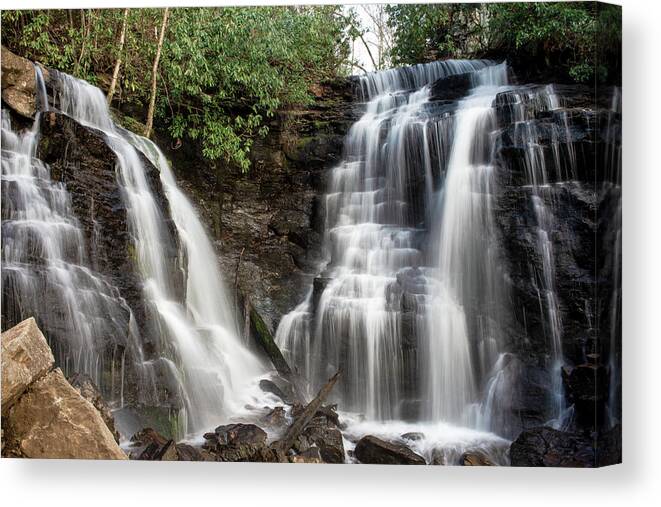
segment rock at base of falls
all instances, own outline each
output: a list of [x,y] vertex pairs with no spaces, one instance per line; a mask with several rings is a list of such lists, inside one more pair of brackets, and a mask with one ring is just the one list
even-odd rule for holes
[[[67,381],[60,369],[51,370],[55,361],[50,348],[34,319],[30,317],[2,334],[2,405],[3,457],[18,457],[64,459],[123,459],[127,458],[116,442],[115,437],[98,409]],[[89,395],[91,386],[86,386],[85,390]]]
[[130,459],[138,460],[159,461],[213,461],[211,455],[188,444],[177,444],[172,440],[165,437],[151,428],[145,428],[131,437],[131,448],[129,454]]
[[461,464],[464,466],[494,466],[494,464],[488,457],[483,454],[479,452],[467,452],[462,455],[461,460]]
[[214,455],[215,461],[234,462],[278,462],[277,453],[266,444],[267,438],[266,432],[254,424],[246,424],[238,423],[220,426],[213,432],[204,435],[205,440],[204,449]]
[[51,369],[54,363],[54,358],[46,340],[38,327],[34,318],[29,318],[2,334],[2,360],[1,364],[2,378],[2,392],[1,399],[3,416],[7,414],[9,410],[34,381],[42,377]]
[[116,442],[119,443],[120,436],[115,426],[111,411],[109,407],[89,375],[80,373],[75,373],[68,378],[69,383],[79,392],[81,396],[92,404],[98,411],[111,432]]
[[579,427],[583,428],[596,429],[602,428],[607,422],[607,399],[609,391],[609,373],[606,365],[600,364],[585,363],[572,368],[566,367],[562,369],[563,384],[567,398],[574,407],[576,421]]
[[355,456],[362,464],[422,465],[426,465],[425,459],[404,445],[385,441],[373,436],[369,435],[360,439],[356,445],[355,450]]
[[6,434],[8,455],[16,457],[63,459],[127,459],[126,454],[121,450],[97,409],[69,384],[60,369],[55,369],[31,385],[28,390],[12,407],[3,422],[3,429]]
[[535,428],[522,432],[516,440],[511,444],[510,451],[511,466],[530,467],[562,467],[585,468],[604,466],[621,463],[621,426],[617,425],[609,431],[597,434],[569,433],[546,427]]
[[[344,463],[345,459],[345,452],[342,434],[340,430],[341,426],[335,405],[322,405],[317,411],[312,419],[294,442],[292,446],[293,451],[298,454],[304,454],[311,448],[318,448],[323,462],[337,464]],[[302,405],[294,405],[291,412],[291,416],[295,418],[299,416],[304,409]]]
[[291,457],[288,460],[292,463],[318,464],[324,463],[320,451],[318,447],[314,446],[299,454]]

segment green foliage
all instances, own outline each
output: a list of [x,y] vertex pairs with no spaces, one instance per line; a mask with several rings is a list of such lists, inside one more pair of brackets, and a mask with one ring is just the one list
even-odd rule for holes
[[510,3],[476,4],[397,5],[388,7],[395,38],[393,60],[402,64],[416,63],[441,57],[476,57],[494,54],[543,59],[548,67],[557,66],[577,82],[588,82],[595,78],[606,80],[610,72],[617,72],[620,68],[609,68],[608,64],[621,49],[620,10],[617,6],[599,5],[593,2],[514,2]]
[[[254,139],[267,133],[266,121],[284,104],[306,104],[311,98],[309,90],[312,85],[344,71],[349,52],[348,19],[342,15],[339,6],[310,7],[206,8],[186,8],[172,9],[165,36],[159,70],[156,119],[175,139],[190,138],[199,142],[205,157],[235,163],[245,170],[249,167],[249,152]],[[107,88],[115,61],[119,55],[117,42],[123,19],[123,9],[99,10],[2,11],[2,42],[16,53]],[[115,99],[119,105],[134,111],[143,111],[149,99],[151,72],[162,15],[161,9],[130,9],[118,91]]]
[[485,47],[485,28],[483,18],[487,9],[479,4],[458,4],[393,4],[386,7],[388,13],[390,26],[394,33],[394,45],[391,56],[394,62],[400,64],[413,64],[440,58],[459,57],[468,57]]
[[249,167],[248,152],[255,137],[266,133],[265,119],[271,117],[282,104],[304,104],[310,100],[309,89],[313,83],[336,75],[347,54],[340,50],[345,39],[343,22],[335,15],[337,7],[262,7],[264,8],[178,9],[173,13],[163,54],[162,73],[165,77],[167,91],[161,104],[163,111],[172,106],[170,132],[175,137],[189,136],[202,142],[204,156],[211,159],[222,158],[233,161],[245,170]]

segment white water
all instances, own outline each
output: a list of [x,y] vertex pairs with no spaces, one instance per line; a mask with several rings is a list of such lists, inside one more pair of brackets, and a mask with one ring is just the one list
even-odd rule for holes
[[[474,422],[475,405],[480,403],[479,375],[490,373],[498,357],[498,333],[486,316],[474,317],[470,326],[481,325],[480,343],[469,343],[469,326],[463,304],[478,291],[482,300],[499,295],[495,252],[491,252],[489,213],[491,133],[495,127],[492,106],[495,95],[506,82],[506,66],[479,62],[451,61],[366,75],[361,79],[360,92],[367,101],[365,114],[353,125],[345,140],[344,161],[332,171],[325,203],[327,265],[321,276],[329,279],[313,314],[312,294],[296,309],[282,319],[276,339],[290,361],[317,385],[339,368],[343,371],[336,398],[342,410],[363,414],[364,421],[344,413],[349,424],[345,437],[368,433],[399,439],[400,432],[423,431],[427,436],[412,447],[428,458],[433,448],[448,453],[448,462],[455,462],[462,453],[478,446],[497,457],[507,441],[476,428],[491,430],[489,423],[479,425]],[[444,76],[473,71],[475,88],[455,114],[438,114],[427,85]],[[424,250],[425,222],[438,225],[430,260]],[[423,392],[418,410],[405,406],[417,394]],[[418,352],[407,353],[407,340],[418,340]],[[410,186],[423,179],[423,194],[415,194]],[[421,379],[404,378],[414,370],[422,371]],[[402,418],[426,422],[405,423]],[[440,177],[444,191],[437,192]]]
[[[343,433],[345,438],[344,442],[346,451],[354,450],[356,441],[365,435],[373,435],[384,440],[403,444],[424,458],[427,463],[433,463],[434,459],[439,460],[446,465],[460,465],[463,453],[475,453],[487,456],[494,464],[504,466],[509,465],[509,441],[494,434],[441,422],[424,422],[410,423],[399,421],[374,421],[364,420],[354,414],[346,413],[341,413],[342,420],[347,426]],[[415,439],[403,436],[411,433],[416,433]]]
[[[127,352],[140,363],[142,354],[130,310],[117,289],[105,278],[92,270],[87,256],[86,239],[72,209],[71,199],[64,185],[51,179],[51,168],[36,158],[42,114],[37,112],[32,128],[19,133],[12,130],[8,114],[2,113],[2,186],[3,196],[2,249],[2,278],[5,294],[2,305],[12,309],[4,317],[16,320],[33,314],[47,334],[58,364],[67,375],[76,372],[87,373],[111,401],[123,405],[124,356]],[[37,95],[43,109],[47,108],[41,70],[36,66],[36,81],[40,91]],[[111,371],[110,379],[103,377],[103,371]],[[136,383],[143,383],[138,376]]]
[[[181,433],[185,435],[208,430],[222,421],[241,412],[246,401],[254,402],[259,393],[257,385],[258,377],[266,372],[266,368],[238,337],[237,328],[223,286],[214,249],[195,210],[177,186],[168,162],[155,143],[116,127],[110,116],[104,96],[98,88],[66,75],[60,75],[59,108],[83,124],[101,129],[118,160],[118,179],[126,200],[137,253],[137,264],[142,277],[145,300],[151,305],[163,346],[176,368],[174,372],[184,407],[179,419]],[[155,200],[139,150],[143,152],[158,169],[178,237],[179,253],[177,266],[170,265],[164,252],[173,247],[165,221]],[[173,280],[182,275],[186,278],[183,300],[178,295]]]
[[426,389],[430,400],[425,415],[432,421],[467,422],[467,409],[478,399],[476,366],[482,364],[491,370],[501,346],[496,331],[484,326],[478,338],[481,343],[471,344],[468,318],[466,304],[475,304],[483,298],[489,301],[497,300],[499,282],[494,230],[490,207],[493,182],[491,161],[493,148],[491,135],[497,126],[492,105],[496,95],[508,81],[505,63],[476,72],[478,85],[467,98],[460,102],[456,113],[454,138],[441,198],[442,202],[439,215],[435,220],[438,230],[432,252],[434,264],[437,268],[426,315],[427,325],[425,355],[427,359],[425,371]]

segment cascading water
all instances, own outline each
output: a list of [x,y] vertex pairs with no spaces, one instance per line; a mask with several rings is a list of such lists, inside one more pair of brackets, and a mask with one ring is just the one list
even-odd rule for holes
[[[352,423],[348,432],[358,433],[368,427],[374,434],[388,435],[397,428],[437,435],[441,446],[457,450],[442,435],[455,434],[458,448],[470,445],[454,432],[461,427],[486,448],[499,445],[492,432],[510,437],[521,430],[519,376],[532,375],[546,383],[540,392],[539,416],[560,429],[571,424],[573,409],[567,406],[561,373],[563,366],[571,366],[563,349],[564,330],[556,258],[558,245],[566,251],[576,246],[559,234],[556,195],[576,195],[590,207],[590,189],[582,190],[581,157],[573,143],[578,116],[589,123],[589,115],[570,111],[554,87],[509,85],[507,65],[492,62],[446,62],[391,70],[360,77],[358,97],[366,101],[366,112],[352,127],[345,139],[344,161],[330,172],[329,193],[325,197],[327,263],[304,302],[281,321],[276,339],[291,362],[317,385],[337,369],[342,370],[342,385],[336,398],[343,410],[364,414],[364,421],[345,415]],[[516,197],[517,206],[524,206],[515,227],[525,227],[520,240],[532,255],[523,271],[532,273],[525,289],[532,287],[538,301],[534,318],[541,325],[540,347],[548,353],[547,365],[526,365],[512,350],[512,330],[521,328],[524,343],[529,341],[525,311],[522,314],[513,307],[513,283],[501,250],[510,247],[502,237],[503,177],[508,185],[506,200]],[[467,72],[470,84],[463,99],[443,100],[443,86],[456,87],[461,78],[447,81],[442,78]],[[586,299],[582,326],[592,329],[592,309]],[[513,150],[521,167],[508,165],[506,150]],[[617,160],[611,143],[605,156]],[[507,178],[517,177],[515,194]],[[617,295],[611,304],[617,314]]]
[[491,210],[493,179],[493,141],[492,134],[496,127],[495,113],[492,104],[497,94],[507,82],[507,71],[505,63],[488,67],[476,73],[476,86],[467,98],[460,102],[456,113],[453,143],[441,196],[441,205],[433,223],[438,224],[432,251],[432,260],[436,268],[426,312],[425,375],[429,403],[425,415],[431,420],[466,422],[467,408],[477,400],[481,370],[490,371],[502,346],[497,325],[499,317],[490,313],[489,305],[501,300],[502,274],[498,266],[495,234]]
[[[3,316],[12,323],[29,316],[35,316],[48,337],[58,364],[66,374],[80,372],[88,374],[109,399],[122,406],[123,400],[125,357],[127,353],[141,363],[142,353],[131,311],[115,286],[91,269],[83,233],[72,210],[70,198],[65,186],[52,180],[49,167],[36,158],[42,113],[37,113],[32,129],[17,133],[12,130],[8,112],[2,112],[2,256]],[[41,109],[48,108],[40,69],[35,67]],[[103,371],[111,371],[110,378],[104,377]],[[138,378],[135,382],[144,385],[145,381]]]
[[[366,111],[346,135],[343,161],[331,171],[325,200],[325,265],[302,303],[281,320],[275,339],[287,357],[310,382],[309,394],[338,369],[343,373],[334,395],[346,424],[346,444],[367,433],[394,440],[411,431],[425,433],[410,446],[430,461],[457,462],[465,451],[479,449],[497,463],[507,464],[507,440],[530,423],[520,421],[521,403],[515,388],[522,375],[540,375],[540,421],[566,430],[572,423],[572,407],[567,407],[561,372],[606,353],[611,382],[607,405],[610,426],[619,422],[621,210],[620,191],[619,94],[616,88],[609,117],[594,126],[589,115],[568,108],[554,86],[509,86],[506,64],[484,61],[448,61],[369,74],[360,78],[358,92]],[[68,372],[85,371],[121,407],[125,367],[136,371],[144,398],[158,397],[156,367],[168,369],[182,405],[179,436],[207,430],[244,410],[245,403],[263,406],[256,380],[267,371],[239,337],[230,304],[225,294],[214,248],[193,206],[179,189],[167,159],[154,143],[114,125],[101,90],[69,76],[53,72],[56,107],[80,123],[100,131],[117,159],[116,176],[126,207],[147,314],[145,328],[160,340],[156,352],[143,353],[139,327],[118,289],[91,267],[95,265],[64,185],[51,180],[49,167],[35,157],[42,116],[38,113],[31,131],[14,132],[4,111],[2,120],[3,262],[3,316],[13,317],[6,301],[21,315],[34,313],[52,341],[58,364]],[[571,316],[561,274],[569,257],[581,254],[561,228],[567,219],[558,200],[571,193],[591,211],[600,205],[607,210],[605,245],[616,244],[600,266],[607,282],[593,308],[589,296]],[[585,173],[586,146],[572,140],[590,136],[601,127],[605,176],[600,195],[594,195]],[[519,279],[511,279],[500,249],[513,247],[500,235],[511,217],[521,232],[517,238]],[[609,342],[568,340],[579,313],[587,337],[605,319],[608,323]],[[514,297],[527,298],[536,314],[530,335],[525,315],[516,314]],[[539,354],[538,364],[525,363],[511,343]],[[157,167],[167,212],[147,172]],[[462,87],[463,98],[443,99],[443,86]],[[48,110],[44,82],[36,69],[41,109]],[[569,282],[592,288],[590,274]],[[588,123],[587,134],[577,133],[576,118]]]
[[[161,342],[163,357],[142,362],[145,370],[153,372],[157,360],[173,377],[183,406],[178,419],[180,436],[204,431],[241,412],[246,401],[253,402],[260,396],[256,379],[267,370],[239,338],[230,305],[225,295],[215,253],[202,224],[192,206],[179,189],[167,161],[161,151],[150,141],[117,127],[112,119],[102,92],[86,82],[52,71],[57,81],[55,101],[60,110],[82,124],[102,131],[106,142],[117,157],[117,177],[126,205],[137,258],[136,266],[142,279],[144,297],[150,309],[150,322]],[[76,350],[65,350],[61,363],[73,360],[72,371],[93,371],[96,366],[86,364],[96,359],[91,341],[105,336],[94,326],[92,308],[99,310],[99,322],[107,326],[116,324],[110,305],[113,295],[109,288],[83,268],[82,248],[74,218],[67,206],[66,188],[47,182],[47,168],[32,158],[40,121],[38,117],[33,131],[20,138],[9,132],[3,122],[3,142],[17,154],[6,159],[3,152],[3,191],[8,176],[22,176],[20,191],[27,194],[16,202],[31,205],[11,212],[11,220],[3,221],[3,276],[14,271],[26,278],[18,255],[38,254],[49,262],[48,268],[54,273],[46,282],[56,288],[62,287],[62,297],[68,306],[63,320],[69,327]],[[158,168],[177,236],[172,238],[149,183],[141,151]],[[181,250],[173,263],[163,252]],[[185,279],[184,291],[176,287],[176,279]],[[13,233],[25,221],[24,234]],[[39,242],[34,243],[32,230],[37,230]],[[124,304],[124,314],[131,315]],[[12,247],[12,238],[19,242]]]
[[[323,292],[315,291],[292,313],[284,317],[275,338],[289,358],[317,385],[337,368],[343,370],[339,398],[341,409],[365,414],[373,433],[386,435],[401,423],[387,422],[402,419],[425,422],[425,432],[454,434],[446,423],[461,423],[469,419],[470,407],[479,400],[478,370],[489,372],[498,358],[498,335],[489,315],[478,315],[468,321],[463,306],[473,299],[488,300],[496,298],[498,272],[488,216],[490,176],[491,133],[495,126],[491,104],[500,86],[506,83],[506,66],[484,61],[449,61],[370,74],[360,78],[359,96],[367,101],[365,113],[352,127],[345,140],[344,161],[332,171],[325,203],[327,265],[319,280],[325,284]],[[439,79],[468,72],[475,89],[453,116],[453,108],[433,98],[431,84]],[[498,447],[504,442],[492,435],[474,432],[453,444],[463,449],[482,441]],[[473,343],[468,336],[481,327],[480,344]],[[441,224],[428,247],[427,230]]]
[[[417,136],[415,140],[434,135],[428,132],[425,111],[429,101],[430,89],[424,85],[449,75],[472,71],[485,67],[487,62],[450,61],[371,74],[361,79],[360,92],[368,101],[365,115],[352,126],[345,142],[345,161],[332,171],[329,192],[326,197],[326,248],[329,262],[324,275],[331,280],[319,300],[314,328],[315,340],[310,341],[301,322],[310,318],[302,308],[297,309],[296,316],[285,316],[276,339],[295,362],[299,358],[292,348],[302,349],[301,342],[310,343],[309,354],[313,359],[304,361],[304,373],[315,382],[321,382],[336,367],[342,367],[342,401],[345,408],[364,412],[372,419],[395,419],[400,417],[404,361],[409,360],[402,355],[401,312],[393,289],[403,269],[425,265],[419,243],[422,231],[415,227],[416,208],[425,207],[411,196],[411,187],[422,162],[427,164],[423,174],[431,191],[431,156],[420,152],[414,161],[409,153],[410,136]],[[300,337],[292,339],[296,328]],[[427,146],[426,142],[418,142],[416,146]]]

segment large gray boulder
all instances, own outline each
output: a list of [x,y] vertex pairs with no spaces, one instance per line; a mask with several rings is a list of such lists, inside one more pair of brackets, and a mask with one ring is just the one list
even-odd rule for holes
[[2,416],[6,415],[11,407],[29,387],[33,382],[42,377],[51,369],[54,363],[54,357],[48,344],[33,318],[30,318],[3,333],[1,337],[1,377],[2,381],[1,392]]

